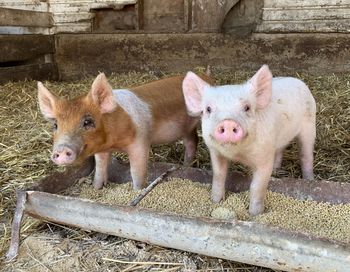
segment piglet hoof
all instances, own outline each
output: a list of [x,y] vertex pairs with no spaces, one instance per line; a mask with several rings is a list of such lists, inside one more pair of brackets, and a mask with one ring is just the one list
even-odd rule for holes
[[145,187],[146,183],[133,183],[133,189],[136,191],[144,189],[146,186]]
[[185,168],[186,167],[190,167],[194,164],[194,160],[189,161],[185,160],[183,164]]
[[224,195],[222,194],[215,194],[213,192],[211,198],[214,203],[219,203],[224,197]]
[[102,180],[94,180],[93,183],[93,187],[97,190],[102,189],[103,187],[103,185],[107,185],[107,182],[109,181],[105,180],[106,181]]
[[307,174],[303,174],[303,179],[310,180],[314,180],[314,174],[313,173],[309,173]]
[[189,156],[185,156],[184,163],[182,164],[186,167],[190,167],[194,164],[195,160],[194,156],[190,156],[189,158]]
[[249,206],[249,212],[251,216],[256,216],[263,213],[264,209],[264,204],[260,202],[256,203],[251,203]]

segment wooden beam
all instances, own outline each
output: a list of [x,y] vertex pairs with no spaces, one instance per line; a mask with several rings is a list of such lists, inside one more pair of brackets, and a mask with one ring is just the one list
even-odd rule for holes
[[41,55],[50,54],[54,54],[55,50],[54,36],[40,35],[0,35],[0,63],[3,62],[18,61],[32,59],[37,57]]
[[21,10],[5,8],[0,8],[0,26],[17,26],[48,27],[53,27],[52,13],[48,12],[31,11],[25,10]]
[[17,66],[7,67],[0,67],[0,83],[5,83],[9,81],[16,81],[28,79],[39,80],[57,80],[58,77],[56,64],[52,63],[44,63],[42,64],[37,64]]
[[57,48],[55,56],[58,66],[60,75],[62,80],[72,80],[89,75],[94,76],[100,71],[107,73],[135,71],[184,72],[199,66],[205,67],[209,64],[214,67],[220,67],[240,71],[248,71],[252,72],[260,68],[263,63],[268,63],[275,74],[284,75],[306,72],[311,74],[350,73],[349,61],[350,57],[350,34],[344,34],[258,34],[240,38],[233,35],[229,35],[212,33],[208,34],[194,34],[63,34],[55,35]]

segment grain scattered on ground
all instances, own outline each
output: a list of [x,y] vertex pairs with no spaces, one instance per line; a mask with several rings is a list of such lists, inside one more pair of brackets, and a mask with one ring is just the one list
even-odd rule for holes
[[[137,206],[162,212],[192,216],[213,217],[220,219],[235,219],[247,221],[253,221],[264,224],[283,228],[289,230],[298,231],[320,237],[341,241],[346,243],[350,243],[350,230],[349,226],[350,218],[350,204],[341,204],[333,205],[329,203],[319,203],[315,201],[307,200],[304,201],[292,198],[279,193],[268,191],[265,206],[265,212],[257,217],[251,217],[248,212],[249,200],[249,192],[235,193],[227,192],[226,199],[218,203],[213,203],[210,198],[210,185],[177,178],[170,178],[167,182],[163,182],[154,188]],[[133,191],[131,182],[123,184],[114,184],[110,183],[101,190],[95,190],[88,179],[84,179],[84,182],[79,182],[75,187],[79,186],[81,191],[79,197],[89,199],[103,203],[125,205],[140,193],[136,191]]]

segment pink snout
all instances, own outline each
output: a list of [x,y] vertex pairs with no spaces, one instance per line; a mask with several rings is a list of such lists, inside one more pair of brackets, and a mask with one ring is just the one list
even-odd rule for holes
[[73,163],[76,158],[76,154],[72,149],[67,146],[63,145],[60,145],[55,148],[54,147],[52,158],[53,162],[57,164],[58,165],[67,165]]
[[220,122],[217,126],[215,130],[214,137],[218,142],[223,143],[236,143],[240,141],[243,138],[244,134],[243,130],[239,124],[232,120],[225,120]]

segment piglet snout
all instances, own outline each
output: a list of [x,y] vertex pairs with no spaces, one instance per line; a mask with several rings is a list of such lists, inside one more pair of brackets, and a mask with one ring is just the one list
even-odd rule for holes
[[60,145],[56,147],[53,152],[52,159],[57,165],[64,165],[71,164],[76,158],[76,154],[72,149],[67,146],[63,145]]
[[225,120],[220,122],[217,126],[215,130],[214,136],[217,141],[221,143],[234,143],[238,142],[242,139],[244,134],[243,130],[239,124],[232,120]]

